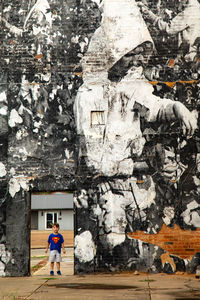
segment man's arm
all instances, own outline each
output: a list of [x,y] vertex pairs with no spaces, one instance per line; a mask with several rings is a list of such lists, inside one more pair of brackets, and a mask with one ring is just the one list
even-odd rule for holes
[[[164,98],[163,99],[153,94],[153,87],[149,83],[142,80],[140,82],[138,79],[138,83],[134,83],[135,87],[131,86],[132,85],[126,87],[126,93],[120,94],[120,98],[124,96],[129,98],[133,98],[134,104],[133,109],[136,108],[141,116],[148,122],[157,122],[165,124],[170,124],[175,121],[179,121],[184,134],[189,135],[193,135],[197,127],[197,110],[190,112],[184,104],[178,101],[174,101],[170,99]],[[137,102],[140,104],[135,107]]]
[[13,34],[19,35],[22,36],[23,32],[23,30],[16,27],[17,26],[12,25],[8,22],[7,21],[7,20],[0,16],[0,22],[2,22],[7,29]]
[[188,23],[188,17],[187,19],[184,11],[180,13],[174,18],[172,20],[170,23],[168,23],[159,18],[157,18],[157,25],[159,29],[159,30],[164,31],[168,34],[170,35],[174,35],[184,30],[190,26]]
[[185,105],[178,101],[171,101],[173,102],[167,104],[167,106],[161,106],[158,112],[157,119],[159,121],[173,121],[178,120],[181,124],[182,129],[184,135],[188,135],[190,136],[194,134],[194,132],[197,128],[197,115],[195,111],[191,112],[187,109]]
[[189,18],[187,17],[188,11],[187,13],[187,9],[178,14],[175,18],[174,17],[170,23],[163,21],[160,17],[156,15],[146,6],[143,3],[139,2],[138,4],[140,8],[143,15],[148,19],[154,23],[159,29],[160,30],[165,32],[170,35],[174,35],[184,30],[190,26],[188,23]]

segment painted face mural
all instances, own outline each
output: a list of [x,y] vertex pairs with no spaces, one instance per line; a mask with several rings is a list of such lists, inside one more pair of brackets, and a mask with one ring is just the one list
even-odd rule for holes
[[[188,255],[172,252],[160,242],[149,242],[152,235],[162,236],[164,230],[175,226],[189,231],[200,226],[198,191],[199,182],[198,173],[198,153],[199,144],[198,121],[199,99],[196,93],[199,89],[197,70],[198,51],[200,4],[195,0],[190,0],[176,7],[169,1],[158,1],[152,10],[149,1],[136,2],[127,0],[122,1],[103,1],[103,12],[101,24],[92,37],[87,52],[82,60],[84,84],[79,88],[75,101],[74,108],[78,141],[78,170],[84,190],[80,190],[75,199],[78,217],[78,229],[76,239],[76,257],[80,270],[85,267],[89,268],[134,269],[157,271],[174,272],[180,269],[184,271],[193,264],[192,256],[200,250],[194,251]],[[88,239],[86,252],[80,250]],[[191,10],[195,10],[194,18],[189,18]],[[89,248],[91,256],[85,255]],[[89,189],[85,188],[90,181],[91,185]],[[85,218],[90,221],[85,226]]]

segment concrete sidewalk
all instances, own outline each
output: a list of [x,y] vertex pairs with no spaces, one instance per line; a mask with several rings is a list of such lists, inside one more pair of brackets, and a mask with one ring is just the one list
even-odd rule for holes
[[[65,256],[62,259],[61,265],[61,269],[62,275],[66,276],[69,275],[73,275],[74,273],[74,262],[73,257],[69,257]],[[48,261],[47,264],[45,266],[38,270],[39,271],[34,272],[32,276],[45,276],[49,277],[50,269],[50,264]],[[54,271],[56,275],[56,268],[54,265],[55,269]]]
[[181,300],[185,299],[190,300],[200,299],[200,281],[194,277],[194,275],[189,276],[181,275],[149,275],[145,274],[135,275],[132,273],[87,275],[81,276],[54,276],[54,277],[39,275],[39,272],[38,275],[24,278],[0,278],[0,300],[56,300],[54,299],[62,300],[66,299],[73,300],[73,299],[90,300],[124,299],[129,300]]
[[[61,270],[63,275],[73,275],[74,273],[74,249],[72,248],[66,248],[66,254],[62,254]],[[31,249],[31,266],[32,270],[34,269],[33,267],[38,265],[42,260],[48,261],[48,260],[49,258],[49,250],[47,254],[45,253],[45,249]],[[39,271],[34,271],[33,276],[38,275],[50,276],[49,275],[50,266],[49,262],[47,262],[47,264],[43,267],[38,270]]]

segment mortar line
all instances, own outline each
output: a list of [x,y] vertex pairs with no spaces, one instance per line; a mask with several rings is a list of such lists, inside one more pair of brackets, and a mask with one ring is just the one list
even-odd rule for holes
[[26,300],[28,299],[36,292],[45,284],[50,280],[48,279],[46,280],[38,287],[29,295],[25,298],[23,299]]

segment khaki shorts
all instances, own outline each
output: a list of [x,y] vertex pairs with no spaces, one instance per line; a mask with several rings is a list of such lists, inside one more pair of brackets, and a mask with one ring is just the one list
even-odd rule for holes
[[49,261],[52,262],[61,262],[62,261],[61,254],[56,250],[51,250],[50,252]]

